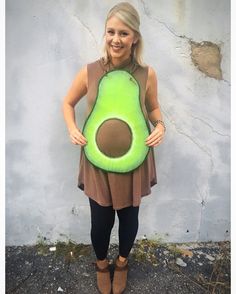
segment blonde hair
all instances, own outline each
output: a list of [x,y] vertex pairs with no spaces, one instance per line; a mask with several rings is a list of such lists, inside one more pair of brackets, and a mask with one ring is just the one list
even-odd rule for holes
[[[121,2],[116,5],[112,7],[108,13],[105,24],[105,28],[106,30],[106,25],[108,20],[112,17],[115,16],[120,19],[123,23],[131,28],[134,32],[138,38],[138,41],[134,44],[132,45],[131,52],[131,56],[132,60],[139,64],[139,65],[144,66],[143,59],[142,61],[143,44],[143,40],[139,29],[140,23],[140,19],[139,15],[137,11],[132,5],[127,2]],[[103,47],[103,51],[104,57],[103,57],[105,64],[109,63],[110,59],[110,57],[105,43]],[[107,32],[104,32],[104,38],[106,33]]]

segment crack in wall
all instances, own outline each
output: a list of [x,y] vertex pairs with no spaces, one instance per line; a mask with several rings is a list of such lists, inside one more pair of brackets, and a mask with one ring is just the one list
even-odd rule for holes
[[99,51],[99,46],[95,36],[93,32],[88,25],[83,22],[78,16],[79,15],[75,15],[74,12],[70,11],[67,7],[67,5],[63,5],[63,3],[60,3],[61,6],[63,10],[67,12],[69,16],[70,16],[74,19],[75,19],[77,23],[78,21],[81,26],[85,28],[85,30],[89,32],[89,34],[93,40],[95,44],[97,50]]
[[230,86],[231,86],[231,82],[225,79],[222,79],[222,81],[223,81],[229,85]]
[[89,33],[94,41],[97,48],[99,51],[99,48],[98,43],[94,34],[93,33],[93,32],[88,25],[85,24],[78,16],[74,15],[72,16],[77,19],[78,19],[78,20],[85,28]]
[[209,157],[210,161],[210,171],[212,172],[214,168],[214,162],[212,154],[210,150],[209,150],[204,146],[203,146],[196,141],[195,140],[195,139],[190,136],[190,135],[186,133],[178,127],[176,123],[171,120],[167,111],[162,107],[162,111],[166,117],[168,121],[172,124],[177,132],[178,133],[184,136],[190,140],[193,143],[203,152]]
[[192,40],[192,39],[184,35],[179,35],[163,21],[162,21],[156,17],[152,16],[151,13],[144,0],[140,0],[140,2],[141,2],[143,6],[144,14],[151,19],[152,19],[163,25],[170,33],[179,38],[181,38],[189,40],[189,41]]
[[196,183],[196,187],[200,196],[201,200],[202,199],[200,203],[201,207],[200,214],[200,219],[198,229],[198,236],[197,243],[200,240],[201,232],[203,217],[203,210],[205,209],[207,201],[207,199],[209,195],[210,194],[206,193],[205,197],[203,196],[201,191],[198,185]]
[[210,128],[212,132],[217,134],[217,135],[230,138],[230,135],[223,134],[220,132],[214,129],[213,126],[212,126],[207,122],[201,118],[193,116],[192,114],[191,116],[193,119],[201,121],[204,125],[206,125]]
[[[208,180],[212,174],[213,173],[214,165],[213,157],[211,151],[208,150],[203,146],[196,142],[194,138],[193,138],[178,127],[176,123],[172,120],[171,120],[170,116],[166,110],[162,107],[162,111],[165,116],[167,119],[174,127],[177,132],[178,133],[186,137],[208,156],[210,160],[210,164],[208,172],[206,172],[206,177],[207,181],[205,185],[208,185]],[[200,240],[202,224],[203,222],[203,211],[206,207],[208,198],[209,196],[209,192],[205,191],[204,196],[197,183],[196,185],[197,191],[200,196],[201,202],[198,204],[201,206],[200,211],[200,218],[197,233],[198,231],[198,237],[197,241],[199,241]],[[214,128],[208,123],[201,119],[191,116],[195,119],[198,119],[209,126],[211,130],[215,132],[219,135],[221,135],[229,137],[228,135],[225,135],[218,132],[214,130]]]
[[165,27],[170,33],[176,37],[188,40],[191,50],[191,54],[190,54],[192,62],[196,66],[198,70],[206,74],[208,77],[217,79],[218,80],[222,80],[227,83],[230,84],[227,80],[223,79],[221,67],[221,61],[222,57],[220,51],[220,46],[211,42],[207,41],[203,41],[199,43],[193,41],[193,39],[182,34],[178,34],[165,22],[154,16],[152,16],[150,11],[147,5],[144,0],[140,0],[142,4],[144,13],[148,18],[152,19]]

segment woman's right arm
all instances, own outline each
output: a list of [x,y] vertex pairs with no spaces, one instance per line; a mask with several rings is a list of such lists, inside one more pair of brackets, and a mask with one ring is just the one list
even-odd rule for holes
[[87,66],[84,66],[79,72],[76,76],[67,94],[64,98],[62,108],[64,117],[70,137],[72,143],[76,145],[80,145],[82,146],[86,144],[87,142],[86,138],[82,135],[82,133],[76,124],[75,114],[75,110],[74,109],[79,100],[85,95],[86,95],[88,87],[87,76]]

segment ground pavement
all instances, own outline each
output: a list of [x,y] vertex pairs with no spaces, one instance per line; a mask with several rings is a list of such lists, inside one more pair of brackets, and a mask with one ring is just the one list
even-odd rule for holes
[[[230,242],[204,243],[164,244],[158,242],[144,239],[136,242],[129,256],[129,268],[127,288],[124,294],[130,293],[135,294],[157,293],[162,294],[181,294],[230,293]],[[84,294],[94,294],[99,293],[96,286],[96,274],[94,265],[95,257],[91,245],[76,244],[72,241],[65,243],[59,242],[52,245],[40,243],[34,246],[14,246],[6,247],[6,293],[23,294],[47,294],[51,293]],[[114,270],[113,261],[117,255],[118,247],[116,244],[111,244],[109,250],[109,257],[112,275]]]

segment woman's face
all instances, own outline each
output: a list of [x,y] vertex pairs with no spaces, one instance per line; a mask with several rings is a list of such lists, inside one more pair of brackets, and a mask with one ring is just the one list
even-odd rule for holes
[[134,31],[131,29],[120,20],[117,17],[113,16],[107,21],[106,26],[106,35],[105,33],[106,44],[107,50],[112,59],[113,62],[121,62],[129,58],[131,51],[132,44],[137,42],[137,38],[135,35]]

